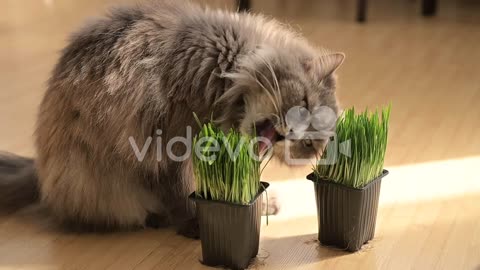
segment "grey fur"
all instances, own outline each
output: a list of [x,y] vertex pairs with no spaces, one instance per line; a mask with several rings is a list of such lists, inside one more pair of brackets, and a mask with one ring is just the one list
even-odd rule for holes
[[[204,121],[212,116],[224,128],[233,127],[249,133],[256,121],[270,119],[279,134],[285,134],[284,115],[291,106],[329,106],[338,112],[335,94],[335,78],[333,73],[343,60],[343,55],[314,49],[298,35],[276,22],[259,16],[204,9],[196,5],[180,1],[160,1],[137,6],[115,9],[106,17],[92,22],[75,34],[63,52],[50,80],[48,89],[40,107],[36,135],[38,184],[42,200],[60,221],[70,224],[81,224],[93,229],[143,227],[149,214],[168,217],[171,223],[179,225],[193,216],[194,212],[186,197],[194,189],[189,162],[179,163],[164,158],[158,163],[155,151],[148,151],[143,163],[137,160],[127,138],[133,136],[139,146],[150,136],[156,138],[156,130],[161,129],[164,143],[174,136],[185,136],[186,126],[197,127],[192,116],[193,111]],[[294,142],[281,142],[274,147],[283,147],[285,143],[291,143],[294,156],[311,156],[317,154],[324,142],[309,148]],[[174,152],[181,153],[184,149],[177,147]],[[155,139],[149,149],[156,149]]]

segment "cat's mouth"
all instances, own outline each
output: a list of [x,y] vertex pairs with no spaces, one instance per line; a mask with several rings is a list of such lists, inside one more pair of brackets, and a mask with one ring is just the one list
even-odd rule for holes
[[262,120],[255,123],[255,128],[257,137],[262,137],[265,139],[260,139],[259,142],[259,153],[262,154],[271,147],[277,142],[285,140],[285,137],[276,131],[275,126],[271,120],[267,119],[266,120]]

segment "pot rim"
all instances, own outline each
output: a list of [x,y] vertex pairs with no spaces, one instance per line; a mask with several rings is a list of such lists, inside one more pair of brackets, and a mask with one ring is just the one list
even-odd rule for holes
[[374,182],[378,181],[384,177],[389,174],[389,170],[383,169],[382,173],[377,177],[369,183],[361,188],[356,188],[337,183],[331,180],[325,179],[327,178],[322,178],[318,179],[313,172],[309,174],[306,178],[316,184],[322,184],[335,185],[341,188],[354,191],[362,191],[369,188],[370,186],[374,184]]
[[266,191],[269,186],[269,184],[270,183],[261,181],[261,186],[263,186],[263,190],[262,188],[253,199],[247,204],[239,204],[225,201],[217,200],[210,200],[197,197],[195,192],[189,195],[189,199],[194,201],[197,203],[214,203],[232,206],[239,207],[248,207],[252,206],[257,199]]

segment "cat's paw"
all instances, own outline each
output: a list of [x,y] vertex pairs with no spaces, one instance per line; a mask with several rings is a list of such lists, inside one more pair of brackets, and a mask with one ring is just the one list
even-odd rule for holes
[[200,237],[200,233],[199,226],[197,218],[193,218],[184,222],[178,227],[177,232],[179,234],[188,238],[195,239],[199,239]]
[[269,191],[268,192],[268,205],[267,202],[267,196],[262,196],[262,215],[277,215],[280,210],[281,206],[278,194],[273,190]]
[[169,223],[168,216],[154,213],[149,213],[146,218],[145,221],[145,227],[150,228],[157,229],[161,228],[165,228],[169,226],[170,225]]

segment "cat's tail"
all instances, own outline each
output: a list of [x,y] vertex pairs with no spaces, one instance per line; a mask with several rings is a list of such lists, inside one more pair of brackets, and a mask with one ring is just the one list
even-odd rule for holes
[[28,205],[36,202],[39,198],[38,180],[34,164],[34,160],[32,159],[20,157],[12,154],[0,152],[0,211],[5,212],[9,212],[17,210]]

